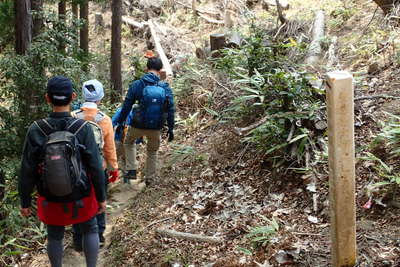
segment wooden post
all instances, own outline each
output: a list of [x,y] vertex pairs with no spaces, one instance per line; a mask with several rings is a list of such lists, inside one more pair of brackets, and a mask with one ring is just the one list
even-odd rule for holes
[[329,172],[330,194],[330,207],[331,223],[332,263],[334,267],[348,267],[356,265],[356,219],[355,192],[354,127],[354,105],[353,78],[350,73],[343,71],[334,71],[327,74],[327,81],[328,85],[327,94],[328,120],[329,154]]

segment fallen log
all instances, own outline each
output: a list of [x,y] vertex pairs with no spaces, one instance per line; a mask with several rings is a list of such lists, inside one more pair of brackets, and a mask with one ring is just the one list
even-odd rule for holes
[[[213,10],[208,9],[210,10],[208,10],[200,9],[196,7],[196,12],[205,14],[216,15],[220,15],[220,12]],[[186,8],[187,9],[192,9],[193,11],[193,6],[191,6],[185,3],[179,2],[181,1],[176,1],[176,3]]]
[[285,117],[289,115],[294,115],[305,114],[309,114],[306,112],[284,112],[286,113],[281,113],[275,114],[268,116],[263,117],[262,119],[244,128],[234,127],[233,131],[236,135],[241,136],[245,136],[249,134],[251,130],[255,129],[260,126],[267,122],[268,119],[280,117]]
[[207,22],[216,24],[220,24],[220,25],[224,24],[224,21],[220,20],[217,20],[213,18],[209,17],[202,13],[198,12],[198,15],[202,18],[206,20]]
[[325,17],[324,12],[321,10],[316,13],[316,17],[314,22],[312,36],[312,41],[310,45],[309,49],[305,62],[307,64],[313,65],[317,63],[320,57],[322,51],[321,44],[322,37],[324,36],[325,21]]
[[143,29],[147,23],[138,22],[131,18],[123,16],[122,18],[122,22],[129,25],[130,26],[135,27],[133,28]]
[[160,25],[155,21],[153,22],[156,27],[163,35],[163,36],[167,36],[167,31]]
[[238,32],[233,32],[229,37],[227,42],[226,47],[231,48],[236,48],[240,47],[243,41],[243,39]]
[[161,45],[160,40],[156,33],[154,24],[151,19],[150,21],[149,19],[148,23],[152,37],[154,41],[157,52],[163,64],[164,69],[167,77],[168,78],[173,76],[173,72],[171,66],[167,57]]
[[164,228],[158,228],[160,229],[156,229],[156,232],[161,235],[174,238],[183,239],[196,242],[221,243],[224,241],[221,238],[196,234],[195,234],[180,232]]

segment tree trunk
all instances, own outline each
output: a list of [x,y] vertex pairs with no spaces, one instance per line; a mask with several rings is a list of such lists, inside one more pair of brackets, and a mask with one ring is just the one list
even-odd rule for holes
[[[84,24],[80,30],[80,47],[83,51],[84,61],[88,61],[87,60],[89,52],[89,4],[88,0],[83,0],[80,5],[80,20],[84,20]],[[83,70],[86,71],[88,66],[86,62],[83,65]]]
[[78,8],[78,4],[76,2],[72,2],[72,6],[71,7],[72,13],[74,18],[78,18],[79,9]]
[[[66,4],[65,0],[60,0],[59,4],[58,5],[58,15],[60,22],[65,24],[66,22]],[[61,40],[59,40],[60,43],[58,49],[61,52],[65,52],[65,43]]]
[[25,54],[30,45],[32,36],[32,27],[31,6],[29,0],[16,0],[15,3],[15,49],[16,53],[21,55]]
[[122,12],[122,0],[112,0],[112,32],[111,55],[111,78],[112,88],[113,92],[112,97],[113,102],[118,102],[119,98],[122,94],[122,88],[121,65],[121,34]]
[[[33,26],[32,31],[32,40],[42,33],[44,25],[42,14],[38,14],[43,11],[43,0],[31,0],[31,7],[32,11],[36,12],[37,14],[33,15],[32,22]],[[38,112],[38,108],[41,102],[41,94],[36,90],[32,90],[31,93],[26,95],[26,103],[28,103],[28,114],[35,114],[39,115]],[[45,77],[45,70],[41,62],[40,56],[36,55],[34,59],[34,67],[37,74],[39,76]]]
[[[41,14],[35,14],[32,20],[33,24],[32,35],[32,39],[33,39],[41,33],[44,25],[43,20],[41,16]],[[43,8],[43,0],[31,0],[31,9],[37,13],[42,12]]]
[[[73,20],[77,20],[79,17],[79,8],[78,4],[74,1],[72,1],[71,8],[72,12],[72,16]],[[74,41],[75,43],[76,48],[79,44],[78,45],[79,39],[79,34],[78,29],[75,24],[74,21],[71,26],[76,37]]]
[[394,6],[398,5],[400,2],[400,0],[374,0],[374,1],[383,11],[386,16],[392,10]]
[[[0,200],[1,202],[4,196],[5,190],[5,174],[3,170],[0,170],[0,185],[3,185],[1,186],[0,187]],[[2,219],[4,219],[0,217],[0,221]],[[0,215],[1,217],[1,213]]]

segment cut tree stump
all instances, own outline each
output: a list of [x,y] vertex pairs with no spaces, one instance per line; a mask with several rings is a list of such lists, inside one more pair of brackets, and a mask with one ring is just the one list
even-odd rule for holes
[[209,47],[206,47],[202,48],[196,48],[196,49],[195,53],[197,58],[202,59],[207,59],[211,54],[211,48]]
[[160,229],[156,229],[156,232],[161,235],[174,238],[183,239],[196,242],[219,243],[222,243],[223,241],[221,238],[196,234],[195,234],[180,232],[164,228],[158,228]]
[[327,73],[327,81],[328,87],[326,92],[327,96],[328,119],[329,161],[329,195],[331,226],[331,237],[332,267],[348,267],[356,265],[356,217],[355,194],[355,155],[354,132],[354,101],[353,78],[350,73],[343,71],[336,71]]
[[237,48],[241,46],[243,41],[243,39],[238,32],[233,32],[229,37],[227,42],[226,47],[231,48]]
[[316,17],[313,26],[312,39],[307,56],[305,62],[306,64],[315,65],[319,60],[322,50],[321,45],[321,41],[324,36],[325,21],[325,17],[324,12],[321,10],[316,13]]
[[225,11],[224,18],[224,26],[227,28],[232,28],[234,24],[232,17],[232,11],[226,9]]
[[95,27],[96,29],[104,27],[104,22],[102,13],[98,13],[100,12],[96,13],[95,14]]
[[222,56],[220,55],[222,54],[218,51],[221,49],[225,47],[226,47],[226,39],[225,34],[221,33],[210,34],[210,40],[211,56],[214,58]]

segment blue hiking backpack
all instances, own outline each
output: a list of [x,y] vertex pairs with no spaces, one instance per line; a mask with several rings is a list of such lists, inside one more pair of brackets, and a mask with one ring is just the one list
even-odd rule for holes
[[163,127],[165,120],[165,116],[168,103],[166,93],[164,88],[157,84],[145,86],[143,90],[142,97],[139,101],[139,107],[134,117],[133,121],[134,121],[133,125],[138,128],[147,129],[160,129]]

